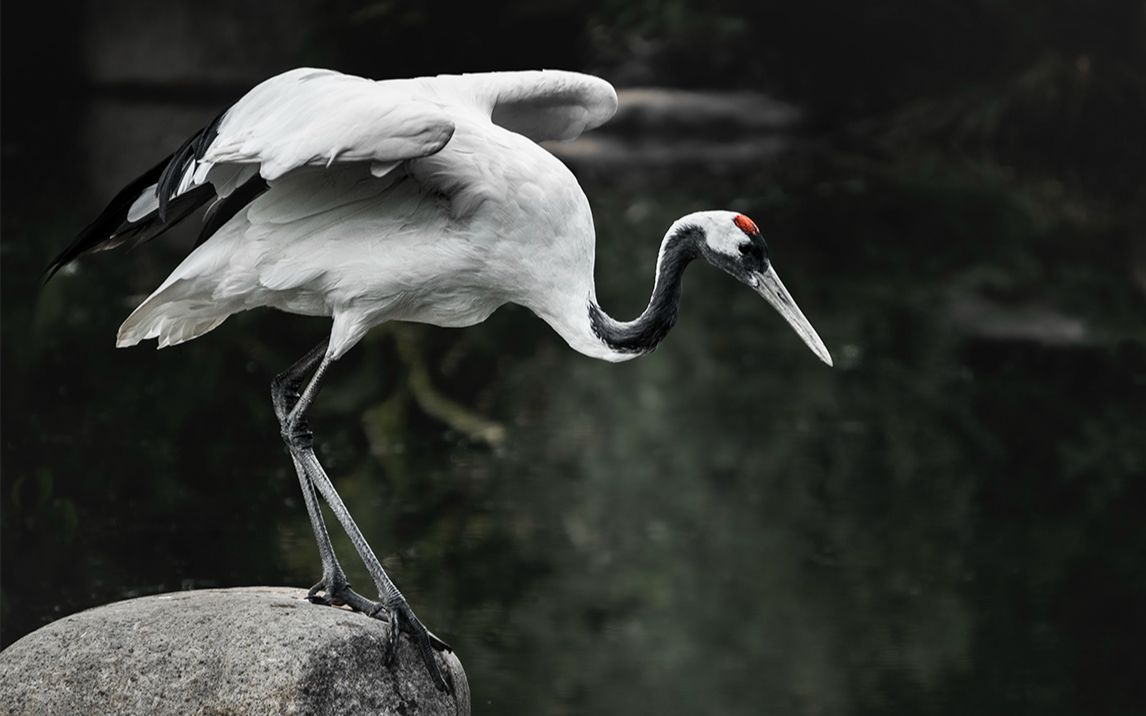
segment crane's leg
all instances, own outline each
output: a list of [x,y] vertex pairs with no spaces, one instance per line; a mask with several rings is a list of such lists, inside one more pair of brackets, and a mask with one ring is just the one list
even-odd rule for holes
[[[416,617],[403,596],[389,577],[363,536],[318,460],[313,449],[313,437],[305,414],[316,394],[321,380],[332,361],[325,357],[327,343],[323,342],[284,374],[284,380],[276,379],[275,405],[283,436],[300,476],[306,478],[306,487],[303,491],[324,564],[323,581],[311,589],[313,597],[321,587],[330,602],[346,604],[375,618],[386,612],[392,625],[386,658],[390,662],[396,653],[398,634],[400,630],[411,634],[431,676],[441,690],[447,687],[434,658],[433,650],[450,650],[449,646],[427,630]],[[381,601],[373,602],[351,591],[335,558],[313,490],[320,493],[342,525],[376,585]],[[305,388],[299,393],[301,377],[318,363]]]
[[[312,601],[323,601],[329,603],[331,594],[340,592],[349,587],[345,574],[336,557],[313,487],[302,464],[292,456],[308,514],[319,550],[323,568],[322,579],[309,590],[308,599]],[[284,372],[275,377],[272,383],[272,399],[275,412],[281,427],[285,427],[286,420],[297,401],[307,378],[325,353],[329,341],[324,341]],[[319,591],[327,593],[325,598],[317,596]]]
[[[308,599],[313,602],[331,605],[346,604],[359,611],[370,612],[376,610],[377,604],[351,590],[345,574],[338,561],[328,534],[314,487],[300,461],[292,456],[307,510],[319,549],[323,570],[322,579],[309,590]],[[328,342],[324,341],[295,364],[276,377],[272,383],[272,396],[274,408],[281,425],[285,424],[286,419],[300,396],[299,392],[313,368],[318,364],[326,350]],[[319,591],[324,592],[324,596],[319,596]]]

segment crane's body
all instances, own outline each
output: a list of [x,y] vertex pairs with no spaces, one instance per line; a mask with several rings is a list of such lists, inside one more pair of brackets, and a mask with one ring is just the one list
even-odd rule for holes
[[[377,324],[398,319],[458,328],[480,323],[504,303],[522,304],[548,323],[571,347],[593,358],[623,361],[653,350],[675,323],[683,270],[700,257],[748,285],[769,301],[826,363],[829,354],[774,272],[757,226],[744,215],[722,211],[697,212],[674,222],[662,240],[650,306],[635,321],[614,321],[598,305],[593,282],[595,238],[590,204],[572,173],[537,141],[571,138],[608,120],[617,108],[614,89],[600,78],[560,71],[493,73],[378,82],[305,67],[266,80],[158,165],[128,186],[52,265],[52,272],[85,252],[153,238],[209,202],[200,243],[120,327],[117,344],[125,347],[154,338],[161,348],[198,338],[237,312],[261,306],[333,318],[330,338],[274,381],[274,407],[298,473],[323,562],[323,578],[310,595],[377,615],[385,612],[414,637],[436,682],[443,684],[431,650],[448,648],[421,626],[363,538],[316,459],[305,415],[326,369]],[[351,591],[330,546],[315,493],[325,499],[353,541],[379,589],[378,603]]]
[[[460,121],[448,146],[430,157],[408,161],[407,175],[374,177],[363,163],[335,169],[310,168],[281,179],[190,254],[155,293],[128,319],[118,337],[121,346],[156,337],[163,346],[192,339],[233,312],[268,305],[293,313],[333,316],[335,323],[330,349],[333,358],[342,355],[372,326],[387,320],[415,321],[453,328],[478,324],[505,302],[522,303],[542,316],[558,316],[574,302],[583,308],[592,288],[594,237],[589,204],[569,171],[559,160],[530,140],[488,122]],[[462,186],[453,198],[435,191],[434,176],[457,177],[459,169],[472,169],[482,187]],[[480,167],[471,159],[480,152]]]

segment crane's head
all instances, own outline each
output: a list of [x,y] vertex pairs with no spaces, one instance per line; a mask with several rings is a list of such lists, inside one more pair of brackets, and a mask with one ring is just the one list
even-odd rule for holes
[[770,261],[766,244],[756,224],[745,215],[728,211],[706,211],[689,215],[679,220],[676,224],[692,226],[703,232],[703,238],[697,242],[700,254],[711,264],[731,275],[757,292],[777,310],[818,357],[828,365],[832,365],[832,359],[824,344],[783,285]]

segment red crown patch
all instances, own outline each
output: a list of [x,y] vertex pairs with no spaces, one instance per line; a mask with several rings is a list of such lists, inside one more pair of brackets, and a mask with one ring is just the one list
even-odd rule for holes
[[758,228],[752,220],[743,214],[737,214],[733,220],[737,227],[747,235],[752,236],[760,233]]

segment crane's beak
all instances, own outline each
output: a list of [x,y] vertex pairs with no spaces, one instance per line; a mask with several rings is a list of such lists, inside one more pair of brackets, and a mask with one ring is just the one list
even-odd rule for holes
[[794,301],[771,265],[763,272],[751,272],[747,283],[769,302],[784,318],[817,356],[829,366],[834,365],[831,356],[819,336]]

